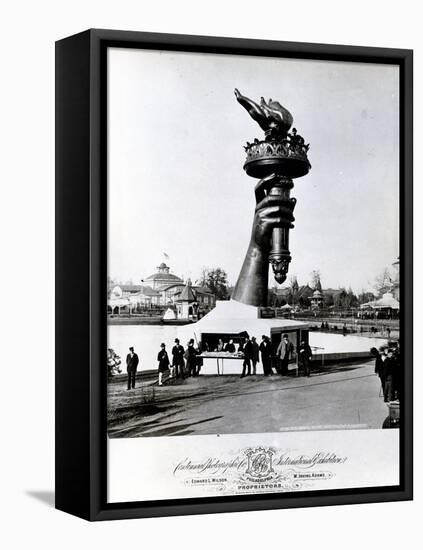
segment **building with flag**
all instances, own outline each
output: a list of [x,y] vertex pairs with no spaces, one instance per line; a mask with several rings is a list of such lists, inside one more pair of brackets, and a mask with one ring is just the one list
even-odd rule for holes
[[114,314],[124,314],[136,312],[138,308],[160,307],[164,308],[169,306],[175,309],[176,314],[183,318],[201,317],[215,307],[217,297],[205,286],[193,286],[189,279],[185,282],[182,278],[172,273],[168,265],[161,263],[157,268],[156,272],[143,280],[141,284],[130,284],[110,283],[108,290],[108,312]]
[[150,286],[155,290],[162,290],[165,288],[175,284],[179,284],[184,285],[183,279],[174,274],[170,272],[170,267],[163,262],[156,268],[156,272],[145,279],[146,284]]

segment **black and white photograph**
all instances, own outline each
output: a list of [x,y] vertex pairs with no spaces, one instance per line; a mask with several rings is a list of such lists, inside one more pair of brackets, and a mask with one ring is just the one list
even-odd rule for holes
[[336,2],[332,0],[289,2],[163,0],[159,2],[84,0],[69,2],[22,0],[2,5],[1,176],[2,417],[0,547],[8,549],[117,550],[136,547],[172,550],[272,550],[278,546],[302,550],[413,549],[419,539],[423,408],[419,395],[423,377],[419,366],[423,300],[419,285],[423,268],[422,164],[417,153],[422,149],[423,39],[418,2]]
[[[109,473],[148,446],[150,461],[158,468],[165,447],[170,457],[175,449],[173,476],[184,475],[182,485],[200,483],[205,460],[213,464],[216,437],[230,441],[232,467],[250,492],[282,491],[398,484],[403,368],[400,356],[400,237],[399,232],[400,77],[397,65],[115,48],[107,49],[107,232],[107,420]],[[232,486],[220,465],[208,472],[218,478],[190,491],[189,496],[242,493],[243,488]],[[348,477],[332,470],[344,464],[351,449],[364,444],[374,453],[374,459],[349,468]],[[111,500],[132,499],[114,473],[109,475]],[[193,459],[189,446],[204,448],[204,457]],[[170,491],[172,498],[186,497],[186,489]],[[302,451],[296,442],[305,437],[308,442]],[[339,441],[349,442],[341,453]],[[281,441],[291,450],[281,450]]]

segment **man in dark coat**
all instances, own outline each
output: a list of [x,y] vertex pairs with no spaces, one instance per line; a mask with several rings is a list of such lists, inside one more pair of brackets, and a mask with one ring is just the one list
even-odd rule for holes
[[130,353],[126,356],[127,373],[128,377],[127,382],[127,390],[134,389],[135,387],[135,383],[137,368],[139,361],[138,355],[134,351],[134,347],[129,348]]
[[194,346],[194,340],[190,338],[185,354],[187,361],[186,365],[189,376],[197,376],[198,372],[197,367],[197,352]]
[[267,376],[272,375],[273,373],[271,365],[272,348],[268,337],[264,335],[262,337],[262,341],[260,344],[259,349],[261,353],[261,357],[263,368],[264,375]]
[[245,338],[245,342],[242,350],[244,357],[243,364],[243,368],[241,376],[241,378],[252,375],[251,374],[251,362],[253,354],[253,351],[252,344],[248,336],[246,337]]
[[157,359],[158,363],[159,381],[158,379],[159,386],[163,386],[163,375],[169,368],[170,361],[167,352],[165,348],[165,344],[163,342],[160,347],[161,347],[161,349],[158,354]]
[[304,340],[302,340],[298,351],[299,355],[299,362],[303,370],[304,376],[309,377],[310,375],[310,364],[312,356],[312,351],[308,343]]
[[236,350],[235,345],[233,341],[233,339],[230,339],[228,343],[226,345],[224,351],[228,353],[235,353]]
[[384,390],[384,377],[383,364],[385,357],[382,360],[382,356],[383,348],[380,348],[380,352],[377,348],[373,347],[374,348],[371,348],[370,352],[375,359],[375,366],[374,370],[375,374],[379,377],[382,389],[383,392]]
[[395,366],[395,361],[392,349],[388,349],[387,354],[382,367],[384,383],[383,388],[384,392],[384,401],[389,402],[393,400],[394,396],[394,386]]
[[252,374],[256,376],[256,366],[259,361],[259,346],[256,341],[256,337],[252,337],[251,341],[252,353],[252,362],[253,370]]
[[174,346],[172,349],[172,377],[176,376],[178,379],[180,375],[183,380],[185,378],[184,373],[184,347],[180,343],[179,339],[176,337]]
[[402,385],[403,375],[401,359],[399,341],[395,350],[394,349],[393,357],[395,365],[394,376],[393,380],[394,388],[394,397],[401,401],[402,395]]

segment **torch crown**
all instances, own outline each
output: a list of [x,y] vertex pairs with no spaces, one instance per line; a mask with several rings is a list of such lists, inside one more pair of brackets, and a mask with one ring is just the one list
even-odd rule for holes
[[249,176],[260,178],[264,177],[270,172],[280,173],[293,178],[304,176],[311,168],[307,155],[309,148],[309,144],[305,144],[303,137],[298,134],[294,127],[292,132],[287,134],[283,139],[268,139],[260,141],[256,138],[252,144],[248,142],[244,148],[247,155],[244,168]]

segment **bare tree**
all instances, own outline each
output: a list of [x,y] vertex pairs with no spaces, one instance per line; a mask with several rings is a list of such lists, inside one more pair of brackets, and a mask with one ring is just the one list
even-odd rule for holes
[[362,304],[370,302],[375,300],[376,298],[376,296],[371,292],[362,290],[362,291],[358,296],[358,300],[360,304]]
[[288,298],[288,302],[290,305],[294,305],[298,303],[299,286],[298,281],[296,275],[292,275],[290,278],[289,285],[289,290],[287,298]]
[[311,287],[315,290],[319,290],[321,293],[322,289],[321,280],[321,275],[319,270],[313,270],[310,275],[311,275]]
[[379,294],[383,294],[390,291],[392,289],[393,281],[388,268],[385,268],[383,272],[378,276],[376,277],[375,282],[375,288],[378,292]]

